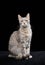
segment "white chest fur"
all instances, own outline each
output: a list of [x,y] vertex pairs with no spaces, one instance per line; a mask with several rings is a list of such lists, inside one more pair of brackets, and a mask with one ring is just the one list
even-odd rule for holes
[[30,40],[31,36],[32,36],[32,32],[31,28],[24,28],[20,29],[20,36],[21,40],[27,41]]

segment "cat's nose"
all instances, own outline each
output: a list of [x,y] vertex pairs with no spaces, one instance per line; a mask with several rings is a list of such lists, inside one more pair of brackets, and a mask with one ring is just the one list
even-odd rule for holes
[[25,23],[24,22],[24,24],[25,24]]

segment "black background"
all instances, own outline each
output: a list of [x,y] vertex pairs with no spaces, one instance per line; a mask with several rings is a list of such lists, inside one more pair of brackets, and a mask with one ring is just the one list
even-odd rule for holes
[[20,14],[22,16],[26,16],[27,13],[30,13],[31,21],[32,30],[33,34],[32,39],[31,49],[32,51],[36,51],[45,50],[45,41],[44,43],[45,39],[44,41],[45,37],[44,38],[45,31],[44,33],[45,27],[45,23],[44,25],[45,20],[44,22],[45,16],[44,3],[44,2],[39,1],[41,2],[38,1],[34,1],[30,0],[32,1],[28,0],[24,0],[26,1],[21,0],[13,2],[12,1],[8,2],[3,3],[5,2],[1,2],[0,9],[0,51],[4,51],[2,50],[7,51],[8,49],[8,44],[9,38],[11,34],[14,30],[18,30],[19,26],[18,19],[17,15]]

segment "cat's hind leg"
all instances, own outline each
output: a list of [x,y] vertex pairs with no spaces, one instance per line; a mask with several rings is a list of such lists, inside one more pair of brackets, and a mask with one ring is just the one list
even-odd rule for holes
[[9,54],[8,57],[12,57],[15,58],[15,56],[11,54]]
[[9,54],[8,57],[18,59],[22,59],[22,54],[21,53],[16,56]]

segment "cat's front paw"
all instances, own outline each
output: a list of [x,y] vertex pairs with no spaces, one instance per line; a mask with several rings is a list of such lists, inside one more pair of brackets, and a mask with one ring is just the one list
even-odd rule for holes
[[32,55],[30,55],[29,58],[32,58]]
[[33,57],[32,56],[31,54],[30,56],[25,59],[28,60],[28,59]]
[[20,54],[22,53],[18,54],[18,56],[16,56],[16,59],[22,59],[22,54]]

